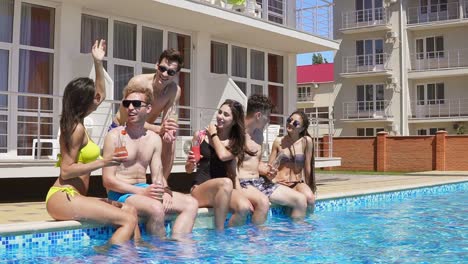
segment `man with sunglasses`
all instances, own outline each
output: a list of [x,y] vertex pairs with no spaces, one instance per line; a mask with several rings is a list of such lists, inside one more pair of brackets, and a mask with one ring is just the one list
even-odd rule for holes
[[[147,231],[152,235],[165,236],[164,218],[166,213],[177,214],[172,230],[173,238],[191,232],[198,210],[198,203],[193,197],[176,192],[172,192],[167,186],[167,180],[163,177],[161,160],[162,142],[160,135],[145,128],[145,122],[152,111],[152,104],[153,98],[152,91],[140,86],[127,86],[124,90],[124,99],[121,104],[127,113],[127,119],[126,126],[121,126],[110,131],[106,136],[104,146],[104,158],[113,154],[117,147],[122,147],[119,143],[123,141],[128,155],[122,166],[103,167],[103,183],[108,192],[109,199],[123,203],[127,203],[136,208],[139,215],[145,217]],[[147,184],[146,171],[149,166],[153,184]]]
[[[133,77],[129,82],[127,86],[137,86],[149,89],[153,92],[154,98],[151,103],[152,109],[148,115],[145,125],[146,129],[154,131],[162,137],[163,141],[163,153],[168,153],[162,156],[164,176],[167,178],[171,171],[174,157],[176,133],[178,126],[177,122],[173,119],[167,116],[172,106],[178,104],[181,93],[181,88],[176,84],[175,79],[183,64],[183,59],[180,53],[173,49],[167,49],[161,54],[158,61],[155,74],[141,74]],[[125,107],[121,105],[119,111],[114,118],[109,130],[122,125],[126,124],[128,116]],[[161,125],[153,124],[162,113],[163,115]]]

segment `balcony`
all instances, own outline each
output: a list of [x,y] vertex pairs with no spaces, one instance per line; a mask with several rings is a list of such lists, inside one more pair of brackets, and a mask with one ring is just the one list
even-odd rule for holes
[[[410,30],[432,28],[436,27],[457,26],[461,24],[466,24],[468,19],[467,13],[468,1],[461,5],[457,2],[439,4],[423,6],[411,7],[407,8],[407,22],[409,31]],[[462,5],[463,10],[460,10]]]
[[314,99],[314,95],[311,93],[303,92],[299,92],[297,95],[297,108],[309,108],[313,107],[315,102]]
[[409,76],[410,79],[417,79],[438,76],[438,77],[449,76],[456,76],[468,74],[468,49],[458,49],[454,50],[449,50],[430,52],[426,52],[414,53],[410,55],[411,65]]
[[374,101],[365,101],[343,102],[343,120],[356,120],[379,121],[386,121],[393,117],[390,106],[391,106],[391,101],[387,100],[378,100]]
[[426,121],[432,119],[440,120],[444,120],[449,119],[450,121],[463,119],[466,120],[468,119],[468,98],[458,98],[454,99],[445,99],[423,100],[419,100],[411,101],[411,114],[408,119],[417,120],[422,120]]
[[341,31],[346,34],[350,33],[369,32],[383,30],[387,30],[391,29],[391,25],[389,23],[389,17],[386,9],[382,8],[376,8],[374,9],[370,9],[353,11],[343,12],[342,15],[342,22],[340,30]]
[[372,76],[391,76],[391,69],[389,66],[389,61],[390,55],[385,53],[378,53],[376,54],[365,55],[351,56],[343,57],[343,60],[341,76],[345,78],[363,77]]

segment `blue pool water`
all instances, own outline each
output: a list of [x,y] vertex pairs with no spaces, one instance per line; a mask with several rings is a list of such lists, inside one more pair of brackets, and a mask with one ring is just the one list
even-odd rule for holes
[[329,202],[325,202],[303,223],[292,223],[287,217],[277,216],[262,227],[248,226],[227,229],[223,233],[205,229],[196,229],[186,242],[162,241],[146,237],[147,241],[158,249],[136,248],[131,244],[113,248],[106,254],[97,254],[93,246],[105,244],[107,238],[94,239],[84,246],[79,240],[58,245],[11,249],[0,253],[0,262],[23,263],[222,263],[390,263],[466,263],[468,259],[468,208],[468,193],[464,187],[462,190],[395,198],[390,201],[383,199],[372,199],[343,206],[324,206]]

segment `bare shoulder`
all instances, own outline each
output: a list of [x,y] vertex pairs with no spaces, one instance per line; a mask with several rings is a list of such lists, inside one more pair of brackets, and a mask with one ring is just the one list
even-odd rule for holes
[[146,136],[147,140],[154,144],[154,143],[157,144],[162,142],[160,135],[151,130],[147,130],[146,133],[147,133]]
[[177,99],[179,98],[181,93],[181,89],[179,85],[177,83],[173,82],[172,82],[168,84],[167,91],[170,97],[173,98]]
[[306,136],[304,137],[308,145],[311,144],[313,144],[313,141],[311,137],[310,136]]
[[132,77],[128,83],[129,86],[141,86],[146,87],[149,85],[151,85],[154,74],[140,74],[133,77]]

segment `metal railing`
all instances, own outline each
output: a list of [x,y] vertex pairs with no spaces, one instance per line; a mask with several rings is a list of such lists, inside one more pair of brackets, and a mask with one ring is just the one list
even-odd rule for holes
[[387,25],[389,22],[388,14],[386,9],[382,7],[382,8],[367,9],[363,10],[350,11],[342,13],[342,20],[341,29],[343,30],[355,28],[374,26],[383,25]]
[[[419,24],[433,22],[453,20],[461,18],[460,9],[460,4],[457,2],[452,2],[450,3],[446,3],[431,5],[411,7],[408,7],[407,12],[407,24]],[[466,8],[466,2],[465,5]]]
[[449,50],[429,52],[425,52],[415,53],[411,54],[411,70],[418,71],[425,70],[440,69],[444,69],[464,67],[468,67],[468,49],[459,49],[455,50]]
[[390,70],[389,63],[390,54],[385,53],[377,53],[375,54],[365,55],[349,56],[343,57],[343,62],[342,73],[357,73],[374,72],[378,72]]
[[296,0],[296,29],[315,34],[320,36],[325,37],[332,39],[333,37],[333,5],[330,1],[316,0]]
[[297,102],[306,102],[313,101],[314,97],[312,93],[308,93],[306,92],[304,93],[298,93],[297,96]]
[[393,116],[391,109],[391,101],[387,100],[378,100],[374,101],[365,101],[343,102],[343,119],[383,119],[392,118]]
[[411,101],[411,111],[410,119],[422,119],[445,118],[451,118],[468,117],[468,98],[458,98],[456,99],[445,99],[423,100],[419,100]]
[[[334,119],[330,118],[330,113],[326,112],[320,112],[316,109],[317,111],[305,114],[309,117],[310,125],[308,131],[312,137],[314,143],[315,157],[321,157],[320,153],[324,153],[324,150],[328,150],[328,158],[333,157],[333,137],[335,132],[334,125]],[[328,142],[324,142],[323,140],[319,140],[326,134],[329,135]],[[319,116],[328,116],[328,118],[323,118]],[[325,149],[325,143],[329,148]]]

